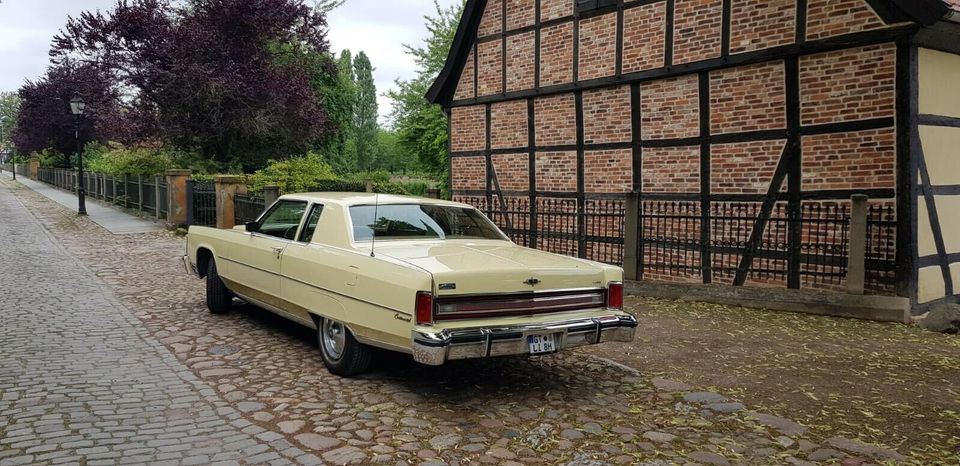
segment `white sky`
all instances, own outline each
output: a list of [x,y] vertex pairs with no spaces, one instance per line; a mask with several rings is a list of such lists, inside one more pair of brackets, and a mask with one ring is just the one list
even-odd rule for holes
[[[331,50],[338,55],[341,49],[350,48],[355,54],[361,50],[366,52],[374,66],[381,116],[389,115],[391,102],[383,94],[393,87],[395,78],[407,79],[413,76],[415,69],[413,62],[404,52],[403,44],[418,44],[426,34],[423,17],[434,12],[433,0],[348,0],[346,4],[329,15]],[[34,79],[42,75],[46,70],[51,39],[65,23],[68,15],[77,16],[81,11],[111,8],[117,0],[0,0],[0,91],[15,91],[28,79]],[[444,8],[460,0],[438,0]]]

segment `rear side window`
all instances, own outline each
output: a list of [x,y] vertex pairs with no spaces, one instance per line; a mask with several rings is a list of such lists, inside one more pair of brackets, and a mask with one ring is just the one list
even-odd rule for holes
[[305,224],[299,240],[301,242],[308,243],[312,242],[319,220],[323,210],[323,205],[315,204],[312,208]]

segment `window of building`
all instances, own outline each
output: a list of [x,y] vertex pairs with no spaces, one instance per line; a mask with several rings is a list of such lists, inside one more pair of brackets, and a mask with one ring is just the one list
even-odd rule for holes
[[609,7],[614,7],[618,4],[617,0],[574,0],[577,14],[585,13]]

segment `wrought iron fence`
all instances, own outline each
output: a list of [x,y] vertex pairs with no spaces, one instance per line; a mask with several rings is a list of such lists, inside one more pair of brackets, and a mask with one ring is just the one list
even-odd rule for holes
[[209,226],[214,226],[217,224],[216,213],[216,204],[217,198],[215,186],[213,183],[198,182],[193,180],[187,180],[188,212],[188,225]]
[[239,225],[245,224],[257,220],[266,207],[264,198],[257,196],[245,194],[238,194],[234,196],[234,209],[235,223]]

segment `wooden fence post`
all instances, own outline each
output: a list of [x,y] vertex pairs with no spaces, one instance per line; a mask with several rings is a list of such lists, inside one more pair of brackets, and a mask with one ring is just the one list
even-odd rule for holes
[[867,233],[868,196],[864,195],[855,195],[851,197],[852,205],[850,224],[847,281],[847,290],[849,294],[863,295],[865,286],[865,268]]
[[625,201],[624,206],[625,223],[624,226],[624,279],[634,281],[639,280],[638,259],[639,229],[639,193],[629,193]]

